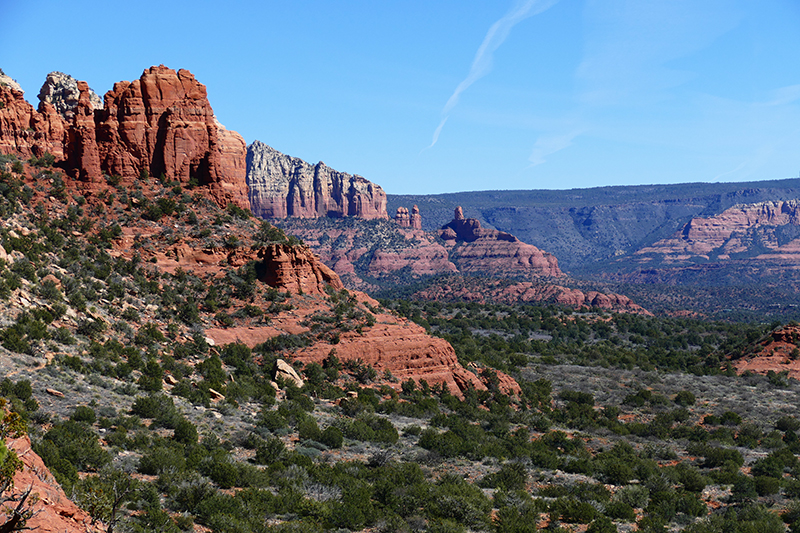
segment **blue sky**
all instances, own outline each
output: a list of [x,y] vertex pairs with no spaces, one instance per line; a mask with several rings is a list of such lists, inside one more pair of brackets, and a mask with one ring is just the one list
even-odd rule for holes
[[796,0],[654,0],[364,1],[255,1],[129,2],[0,0],[0,68],[20,83],[32,104],[47,73],[56,69],[87,81],[101,96],[117,81],[138,78],[146,67],[159,64],[191,70],[206,87],[219,121],[242,134],[248,143],[258,139],[290,155],[368,177],[390,193],[432,193],[490,189],[557,189],[628,184],[764,180],[799,176],[800,161],[800,3]]

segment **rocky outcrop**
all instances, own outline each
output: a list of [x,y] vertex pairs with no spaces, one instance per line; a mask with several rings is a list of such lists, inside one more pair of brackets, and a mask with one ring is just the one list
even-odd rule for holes
[[800,198],[800,179],[790,179],[734,183],[688,183],[665,185],[620,186],[565,190],[534,190],[480,191],[431,195],[386,195],[392,214],[398,206],[418,205],[425,214],[423,229],[435,230],[452,220],[452,206],[461,205],[485,227],[493,227],[513,234],[524,242],[532,244],[557,256],[560,268],[568,272],[607,270],[616,264],[607,260],[629,256],[644,246],[648,246],[677,232],[693,217],[709,217],[736,205]]
[[[417,381],[423,379],[431,385],[445,384],[451,393],[460,396],[466,389],[487,390],[487,386],[478,375],[461,366],[451,345],[443,339],[428,335],[422,327],[404,319],[398,319],[389,315],[379,315],[377,324],[361,334],[350,332],[342,336],[336,345],[319,342],[296,353],[294,359],[307,363],[324,361],[333,350],[341,361],[360,360],[364,364],[371,365],[381,375],[388,371],[398,380],[395,384],[410,379]],[[505,374],[498,372],[501,390],[508,395],[519,395],[521,390],[517,382]]]
[[324,294],[326,285],[338,290],[345,288],[335,272],[321,262],[307,247],[293,246],[282,244],[274,244],[261,248],[258,252],[259,263],[257,271],[259,275],[259,280],[274,288],[296,294]]
[[5,86],[15,90],[19,92],[24,92],[18,82],[9,76],[5,74],[1,68],[0,71],[0,86]]
[[[67,74],[55,71],[48,74],[46,79],[38,95],[40,102],[52,105],[59,114],[69,123],[72,121],[75,109],[78,105],[81,94],[81,91],[78,86],[78,80]],[[103,103],[99,96],[92,90],[88,88],[89,98],[89,102],[92,109],[98,110],[103,108]]]
[[779,327],[740,356],[733,357],[732,363],[737,372],[741,374],[746,371],[762,374],[766,374],[771,371],[777,374],[787,372],[789,377],[800,380],[800,326],[793,324]]
[[462,301],[486,303],[499,303],[514,304],[520,302],[542,302],[555,303],[579,309],[584,307],[609,311],[651,315],[650,313],[624,295],[606,292],[588,291],[547,283],[515,282],[506,280],[469,278],[460,276],[441,279],[414,294],[414,298],[431,301]]
[[456,207],[452,221],[440,230],[439,235],[451,249],[450,256],[460,272],[501,277],[562,276],[555,256],[523,242],[508,233],[492,229],[483,228],[477,219],[464,217],[461,207]]
[[407,208],[398,206],[394,219],[399,226],[403,228],[408,228],[418,230],[422,230],[422,221],[418,206],[414,205],[410,215]]
[[166,180],[207,186],[215,200],[221,205],[231,202],[243,208],[249,208],[245,173],[246,147],[243,139],[237,133],[227,131],[216,119],[207,98],[206,88],[187,70],[175,71],[163,66],[147,69],[139,79],[132,82],[118,82],[105,96],[105,105],[96,122],[99,154],[103,170],[109,174],[136,179],[145,172],[153,176],[164,176]]
[[89,533],[106,531],[101,523],[93,524],[91,517],[68,498],[42,460],[31,448],[31,443],[28,437],[24,436],[10,441],[8,446],[15,451],[25,467],[14,476],[14,484],[18,491],[24,491],[31,488],[31,495],[37,494],[38,498],[29,498],[34,515],[27,522],[27,527],[35,531],[45,533]]
[[410,218],[409,213],[407,208],[403,207],[398,207],[394,218],[395,222],[402,228],[410,228]]
[[457,272],[457,267],[449,258],[448,250],[432,233],[400,227],[393,221],[352,219],[345,225],[331,219],[316,219],[312,220],[286,219],[279,224],[287,233],[299,236],[328,265],[339,275],[348,288],[360,290],[371,290],[377,288],[376,281],[390,280],[395,276],[409,276],[414,277]]
[[386,196],[382,188],[360,176],[348,174],[331,169],[321,162],[312,165],[300,159],[285,155],[259,141],[255,141],[247,148],[247,183],[249,188],[251,209],[255,215],[264,218],[277,218],[296,217],[307,218],[330,217],[336,218],[353,216],[365,219],[387,219]]
[[38,112],[25,102],[21,92],[9,86],[0,86],[0,150],[25,158],[51,153],[58,164],[72,177],[82,181],[87,189],[103,179],[103,174],[120,176],[124,181],[131,182],[147,176],[162,177],[166,180],[206,187],[210,196],[220,205],[231,203],[249,209],[246,180],[246,146],[242,137],[219,124],[208,101],[205,87],[187,70],[174,71],[162,65],[146,70],[138,80],[118,82],[105,96],[103,109],[98,110],[91,90],[86,83],[65,81],[46,83]]

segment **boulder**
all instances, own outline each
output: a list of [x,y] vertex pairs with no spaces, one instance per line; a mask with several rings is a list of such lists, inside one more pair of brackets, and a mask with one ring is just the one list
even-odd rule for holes
[[279,378],[292,383],[300,389],[304,384],[304,382],[297,373],[292,366],[282,359],[277,359],[273,379],[277,380]]

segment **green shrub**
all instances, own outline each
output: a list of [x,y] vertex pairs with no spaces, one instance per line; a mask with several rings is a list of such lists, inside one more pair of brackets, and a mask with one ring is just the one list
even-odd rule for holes
[[88,406],[77,406],[71,416],[71,420],[78,422],[84,422],[90,425],[96,421],[96,415],[95,410]]
[[683,390],[676,394],[674,401],[675,403],[683,407],[694,405],[696,401],[695,395],[691,392],[686,390]]
[[176,441],[185,444],[196,444],[198,440],[198,433],[195,425],[185,418],[181,417],[175,425],[174,434],[173,436]]

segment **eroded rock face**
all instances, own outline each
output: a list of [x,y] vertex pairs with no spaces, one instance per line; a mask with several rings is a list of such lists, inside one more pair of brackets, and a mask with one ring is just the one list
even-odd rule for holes
[[188,70],[175,71],[163,66],[148,68],[138,80],[118,82],[105,96],[103,109],[96,109],[95,95],[85,82],[62,81],[44,84],[42,101],[38,112],[25,102],[21,92],[8,85],[0,85],[0,151],[26,158],[50,152],[69,175],[84,182],[86,188],[103,179],[103,174],[120,176],[125,182],[133,182],[143,176],[163,177],[167,180],[207,187],[209,195],[220,205],[234,204],[249,210],[246,180],[246,145],[239,134],[227,130],[217,122],[207,98],[206,89]]
[[800,268],[800,200],[785,200],[736,205],[713,217],[698,217],[691,220],[678,232],[638,251],[626,260],[638,265],[638,270],[629,269],[615,277],[626,282],[680,284],[699,283],[724,284],[761,283],[767,280],[781,280],[781,284],[796,279]]
[[65,156],[65,139],[66,123],[51,104],[42,103],[38,112],[24,99],[24,93],[14,81],[7,77],[0,79],[0,153],[17,155],[25,160],[33,156],[39,157],[47,153],[52,154],[57,161],[63,161]]
[[285,155],[259,141],[255,141],[247,148],[247,181],[250,192],[251,209],[255,215],[264,218],[276,218],[297,217],[306,218],[355,216],[366,219],[387,219],[386,196],[381,187],[360,176],[348,174],[331,169],[321,162],[312,165],[300,159]]
[[[81,92],[78,86],[78,80],[67,74],[55,71],[48,74],[46,79],[39,92],[38,97],[40,102],[52,105],[55,109],[68,123],[71,122],[74,115],[74,110],[78,106]],[[97,110],[103,108],[102,99],[93,91],[88,88],[89,96],[89,100],[91,108]]]
[[788,377],[800,380],[800,356],[798,350],[800,346],[800,326],[789,324],[775,330],[767,337],[758,343],[755,350],[743,357],[731,361],[738,374],[748,371],[766,375],[770,371],[777,373],[788,372]]
[[439,235],[451,249],[450,256],[460,272],[485,275],[515,277],[526,276],[563,276],[555,256],[525,243],[508,233],[482,227],[477,219],[464,217],[461,207],[456,207],[454,214],[454,219],[440,230]]
[[422,221],[418,206],[414,205],[410,214],[407,208],[398,206],[394,219],[398,226],[404,228],[408,228],[418,230],[422,230]]
[[133,180],[145,172],[153,176],[164,176],[167,180],[208,186],[213,197],[221,206],[231,202],[243,208],[249,208],[245,174],[246,147],[242,138],[234,132],[227,131],[216,119],[207,98],[206,88],[187,70],[174,71],[162,65],[146,70],[139,79],[132,82],[118,82],[105,96],[105,105],[97,121],[97,137],[101,166],[106,173]]

